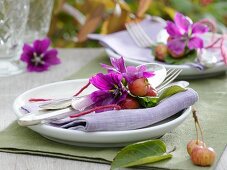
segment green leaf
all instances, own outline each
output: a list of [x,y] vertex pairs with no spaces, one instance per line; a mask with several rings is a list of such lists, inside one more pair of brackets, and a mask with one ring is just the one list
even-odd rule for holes
[[197,56],[197,54],[195,50],[191,51],[188,52],[188,53],[183,56],[185,57],[179,58],[174,58],[169,55],[168,54],[165,58],[165,62],[169,64],[183,64],[191,62],[194,62]]
[[120,151],[115,157],[111,165],[111,170],[114,170],[121,167],[128,167],[141,165],[145,164],[152,163],[166,159],[170,158],[173,156],[171,154],[167,153],[166,152],[166,146],[164,142],[158,139],[156,140],[151,140],[140,142],[133,144],[127,146]]
[[148,108],[156,106],[160,101],[173,95],[179,92],[182,92],[186,90],[187,89],[180,87],[182,86],[174,85],[172,86],[167,88],[157,97],[148,97],[150,96],[140,97],[138,95],[137,99],[140,105],[144,107],[144,108]]
[[151,97],[147,96],[145,97],[137,97],[139,104],[144,107],[147,108],[156,106],[158,102],[158,97]]
[[159,102],[164,99],[173,95],[180,92],[186,91],[186,89],[182,87],[177,85],[172,85],[174,86],[171,86],[165,89],[161,95],[159,96],[158,101]]

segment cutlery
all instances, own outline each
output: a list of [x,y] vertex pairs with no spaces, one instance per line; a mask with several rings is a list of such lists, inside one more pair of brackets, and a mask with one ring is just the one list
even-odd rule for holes
[[40,110],[34,111],[19,118],[18,120],[18,124],[22,126],[28,126],[44,123],[49,120],[58,119],[63,118],[72,114],[79,113],[86,108],[90,106],[94,103],[90,98],[89,95],[85,95],[87,96],[81,96],[79,97],[75,96],[71,98],[59,99],[53,99],[56,100],[52,103],[43,104],[39,106],[42,110]]
[[38,124],[47,122],[48,120],[59,119],[71,115],[69,114],[74,114],[80,111],[77,111],[72,108],[65,108],[60,110],[48,112],[49,111],[44,112],[40,111],[35,111],[25,115],[18,119],[18,124],[22,126],[27,126],[36,125]]
[[[129,34],[136,44],[137,45],[140,47],[145,48],[153,46],[158,42],[166,43],[168,36],[167,32],[164,29],[160,31],[157,35],[156,40],[156,42],[153,41],[144,30],[140,24],[141,23],[135,22],[131,22],[126,24],[125,25],[125,26]],[[161,23],[165,24],[165,21],[157,17],[152,17],[152,21],[160,22]]]

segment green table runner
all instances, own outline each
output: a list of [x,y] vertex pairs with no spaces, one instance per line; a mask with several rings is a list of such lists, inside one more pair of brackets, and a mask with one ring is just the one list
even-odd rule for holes
[[[6,152],[32,154],[56,157],[102,163],[110,163],[113,159],[119,149],[120,148],[90,148],[73,146],[62,144],[48,140],[29,129],[25,127],[20,127],[15,121],[3,131],[0,132],[0,151]],[[199,93],[200,99],[196,106],[201,124],[204,130],[205,142],[216,150],[217,154],[216,164],[217,163],[224,148],[227,142],[227,108],[226,104],[227,96],[227,80],[226,76],[220,76],[215,78],[193,81],[190,82],[192,88],[193,88]],[[192,164],[186,150],[186,146],[189,141],[196,138],[194,123],[191,115],[187,120],[173,131],[163,136],[162,140],[166,142],[168,148],[170,149],[175,145],[177,148],[173,155],[172,159],[148,165],[146,165],[155,169],[163,168],[170,169],[212,169],[216,166],[204,168],[199,167]],[[69,79],[81,78],[85,78],[90,76],[94,73],[102,71],[100,68],[99,63],[108,63],[107,57],[103,56],[102,57],[98,57],[89,63],[79,71],[70,77]]]

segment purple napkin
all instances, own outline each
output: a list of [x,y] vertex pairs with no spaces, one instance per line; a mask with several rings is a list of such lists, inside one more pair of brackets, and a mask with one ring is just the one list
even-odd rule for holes
[[[88,38],[95,40],[99,40],[101,44],[105,47],[106,47],[110,48],[121,56],[122,56],[129,59],[134,59],[143,61],[147,62],[151,62],[155,60],[151,53],[151,49],[149,48],[142,48],[137,46],[134,41],[126,30],[106,35],[96,34],[90,34],[89,33]],[[140,24],[149,37],[153,40],[156,41],[157,34],[165,27],[164,23],[152,21],[151,18],[149,19],[143,20]]]
[[[89,132],[102,131],[115,131],[128,130],[137,129],[149,126],[153,124],[161,121],[187,108],[195,103],[198,99],[198,94],[193,89],[189,89],[185,91],[178,93],[164,100],[156,106],[151,108],[142,109],[138,109],[120,110],[119,111],[115,110],[97,113],[93,113],[76,118],[70,118],[68,117],[50,122],[49,123],[50,125],[62,128],[78,130]],[[23,108],[28,108],[26,104]]]

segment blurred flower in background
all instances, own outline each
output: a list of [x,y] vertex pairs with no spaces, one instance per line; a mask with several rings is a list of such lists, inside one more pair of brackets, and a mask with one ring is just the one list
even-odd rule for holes
[[52,40],[54,47],[95,47],[99,46],[98,43],[88,40],[87,39],[87,34],[92,33],[108,34],[114,32],[125,29],[124,28],[125,23],[135,20],[141,20],[147,15],[159,16],[167,20],[172,20],[176,12],[178,11],[189,17],[193,20],[199,20],[203,18],[209,18],[215,20],[218,25],[219,31],[224,32],[226,31],[227,19],[227,0],[189,0],[185,1],[173,0],[141,0],[137,1],[133,0],[59,0],[55,2],[50,29],[48,35]]

